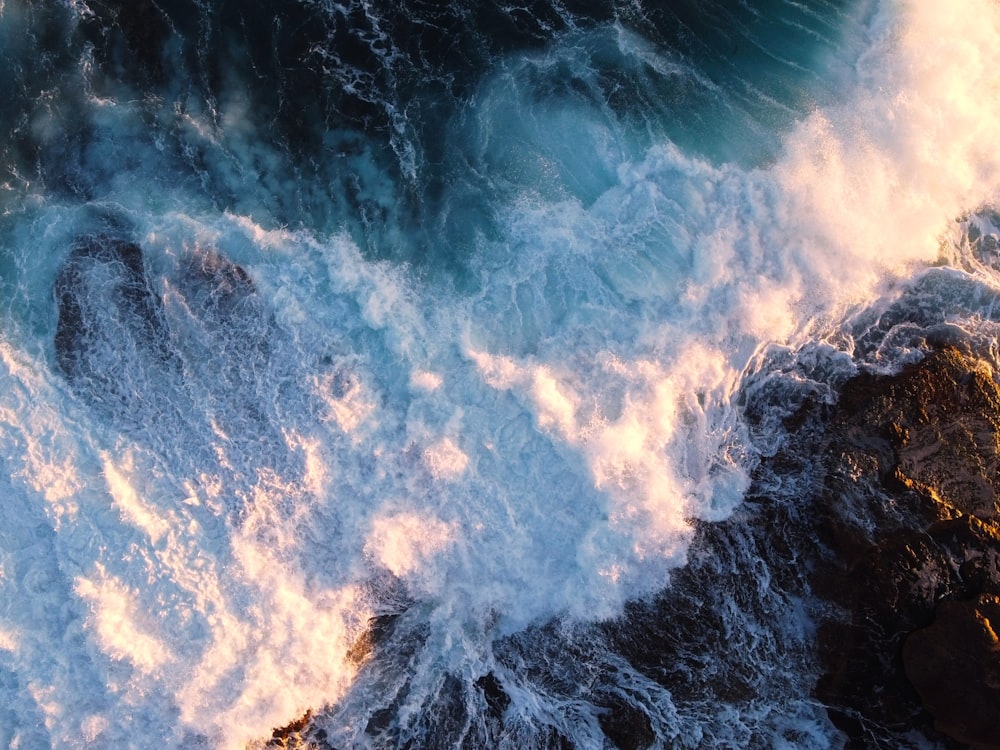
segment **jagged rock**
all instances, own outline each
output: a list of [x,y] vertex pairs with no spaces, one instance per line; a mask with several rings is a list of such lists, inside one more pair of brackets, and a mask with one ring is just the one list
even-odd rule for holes
[[264,747],[269,748],[279,748],[285,750],[332,750],[331,746],[326,742],[326,731],[312,726],[312,710],[307,710],[303,716],[283,727],[274,729],[271,737]]
[[500,720],[512,701],[500,682],[491,671],[477,680],[475,684],[482,691],[489,715],[496,720]]
[[1000,392],[994,379],[993,367],[986,361],[963,355],[957,348],[947,347],[931,353],[921,362],[892,377],[861,375],[848,383],[842,395],[840,423],[848,430],[848,436],[863,449],[892,456],[892,464],[883,466],[883,471],[904,487],[926,494],[937,504],[944,515],[952,515],[950,508],[985,519],[997,518],[1000,481]]
[[648,716],[641,708],[615,697],[609,697],[598,718],[599,725],[610,741],[620,750],[644,750],[653,746],[656,739]]
[[388,638],[397,619],[398,614],[382,614],[369,619],[367,628],[355,641],[347,651],[347,658],[356,666],[361,666],[369,660],[380,644]]
[[[1000,653],[990,645],[982,610],[1000,594],[1000,530],[997,525],[998,445],[1000,438],[1000,395],[991,363],[948,347],[928,353],[925,359],[894,376],[861,375],[846,384],[828,428],[829,490],[819,511],[823,539],[833,556],[816,567],[814,590],[846,612],[846,618],[831,618],[820,627],[819,645],[825,671],[815,690],[829,707],[832,719],[847,733],[850,747],[865,747],[868,726],[877,725],[904,734],[915,729],[949,747],[962,742],[985,748],[1000,747],[1000,725],[995,720]],[[975,718],[989,708],[985,721]],[[1000,610],[990,610],[1000,620]]]
[[[858,716],[901,731],[929,724],[918,694],[902,669],[901,646],[907,635],[930,625],[942,601],[962,600],[985,590],[999,592],[1000,540],[993,528],[968,516],[934,524],[928,528],[896,532],[854,560],[839,579],[839,588],[824,593],[849,612],[849,620],[825,622],[819,636],[826,672],[816,688],[819,696],[833,707],[834,718],[850,734],[860,730],[856,723]],[[955,659],[960,659],[961,640],[943,644],[940,648],[956,650]],[[969,679],[969,688],[976,691],[976,680]]]

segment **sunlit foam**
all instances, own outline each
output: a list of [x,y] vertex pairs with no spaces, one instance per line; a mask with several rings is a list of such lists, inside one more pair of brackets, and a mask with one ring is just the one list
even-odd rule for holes
[[135,592],[130,590],[114,577],[108,577],[103,569],[99,566],[93,578],[81,578],[76,581],[76,593],[87,601],[93,612],[91,623],[95,631],[101,649],[113,659],[122,659],[127,661],[143,674],[150,674],[162,667],[168,662],[170,655],[166,645],[156,632],[155,616],[140,606]]
[[468,457],[450,438],[446,437],[424,450],[423,458],[432,475],[437,479],[448,480],[454,480],[459,478],[465,470],[469,462]]
[[441,387],[443,380],[439,374],[432,372],[418,370],[413,373],[410,381],[413,387],[426,391],[433,391]]
[[409,513],[401,513],[374,519],[371,533],[365,547],[379,562],[396,575],[404,578],[430,565],[433,558],[446,552],[453,543],[454,530],[450,525],[438,520]]
[[874,46],[859,66],[861,90],[845,107],[813,113],[788,139],[786,158],[774,170],[780,187],[793,202],[787,207],[789,217],[802,217],[797,226],[803,264],[803,286],[810,290],[832,284],[842,297],[862,294],[879,275],[904,270],[909,263],[936,261],[939,241],[960,214],[996,199],[1000,158],[988,144],[997,140],[995,72],[1000,54],[987,40],[998,30],[997,8],[992,2],[975,2],[967,13],[953,14],[927,3],[886,4],[873,28]]

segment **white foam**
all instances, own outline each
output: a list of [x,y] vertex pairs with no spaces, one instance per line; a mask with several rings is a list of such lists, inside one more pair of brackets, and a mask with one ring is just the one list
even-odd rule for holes
[[[6,604],[34,614],[15,623],[11,663],[25,684],[36,684],[33,702],[44,715],[54,745],[78,746],[79,738],[93,735],[95,741],[120,745],[128,737],[158,737],[179,746],[202,734],[215,746],[238,746],[343,691],[355,669],[345,655],[368,615],[357,583],[312,590],[287,550],[297,545],[294,528],[267,535],[275,524],[291,522],[283,501],[325,489],[326,473],[314,442],[290,436],[291,450],[306,453],[302,472],[292,481],[264,470],[248,481],[220,466],[221,487],[208,486],[200,476],[190,477],[187,497],[178,492],[175,482],[186,471],[168,477],[146,448],[131,441],[115,442],[119,459],[74,437],[74,423],[56,414],[75,411],[39,374],[38,363],[26,361],[7,348],[5,352],[5,413],[16,414],[17,422],[5,422],[5,438],[21,445],[21,468],[12,464],[15,498],[26,489],[45,498],[39,511],[47,517],[60,576],[66,576],[74,594],[48,584],[32,592],[4,585]],[[255,503],[240,528],[219,525],[198,496],[239,492],[241,480]],[[70,666],[47,667],[54,655],[45,657],[50,632],[80,633],[79,645],[63,653]],[[196,466],[205,459],[191,442],[185,446]],[[65,709],[74,704],[89,711],[82,719]],[[168,432],[175,427],[166,423],[154,427]]]
[[483,253],[491,286],[474,302],[468,352],[486,384],[518,394],[541,430],[580,451],[598,488],[611,496],[610,523],[626,529],[631,551],[612,566],[635,591],[654,584],[664,569],[648,560],[682,561],[687,518],[721,518],[735,505],[746,485],[745,441],[728,399],[755,348],[769,342],[793,345],[813,335],[826,335],[852,308],[888,291],[894,281],[935,260],[956,216],[996,197],[1000,163],[995,153],[997,99],[984,93],[995,89],[997,8],[984,2],[971,14],[944,14],[931,4],[885,5],[872,26],[872,49],[858,67],[853,91],[843,103],[812,112],[787,135],[785,150],[774,165],[748,172],[730,165],[715,166],[683,154],[671,145],[653,147],[640,161],[619,166],[617,183],[587,208],[572,200],[548,205],[525,199],[505,215],[507,240]]
[[[371,534],[365,546],[366,550],[376,558],[378,562],[400,578],[407,579],[413,573],[432,565],[433,558],[446,552],[453,543],[454,528],[436,519],[409,513],[401,513],[393,515],[374,518]],[[424,594],[418,588],[417,593]]]

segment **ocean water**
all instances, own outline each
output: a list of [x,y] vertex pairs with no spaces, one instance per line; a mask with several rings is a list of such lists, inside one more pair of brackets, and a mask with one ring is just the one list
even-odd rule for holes
[[[815,698],[814,614],[795,559],[777,570],[767,539],[739,534],[757,464],[784,444],[782,420],[806,395],[834,400],[835,386],[860,369],[892,372],[934,337],[967,338],[995,348],[1000,120],[1000,7],[989,0],[882,0],[478,3],[172,0],[0,0],[0,743],[13,748],[237,748],[261,746],[275,729],[311,712],[314,730],[330,747],[494,748],[638,746],[621,732],[658,747],[843,747],[846,741]],[[658,596],[677,625],[668,643],[652,638],[640,615]],[[788,478],[767,490],[791,506],[802,498]]]

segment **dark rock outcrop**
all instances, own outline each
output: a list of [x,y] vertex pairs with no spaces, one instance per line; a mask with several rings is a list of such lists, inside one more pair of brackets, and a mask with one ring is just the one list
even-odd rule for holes
[[832,555],[816,568],[814,590],[844,614],[830,617],[820,628],[819,641],[824,672],[815,690],[854,747],[868,747],[871,725],[905,734],[915,730],[946,745],[965,743],[984,748],[999,747],[1000,655],[990,621],[1000,617],[1000,530],[997,525],[998,445],[1000,438],[1000,392],[991,363],[951,347],[933,351],[895,376],[860,375],[846,384],[828,428],[827,494],[820,508],[820,535]]
[[615,747],[621,750],[643,750],[653,747],[656,737],[652,729],[649,718],[643,710],[630,703],[619,700],[610,695],[598,716],[598,722],[602,730]]
[[283,727],[274,729],[271,737],[267,742],[264,748],[279,748],[285,750],[334,750],[326,741],[326,731],[312,726],[312,711],[307,710],[303,716]]
[[[928,496],[937,512],[947,516],[956,511],[986,519],[997,519],[1000,481],[1000,454],[997,447],[1000,434],[1000,397],[992,368],[987,362],[963,354],[953,347],[932,352],[926,359],[891,378],[861,375],[845,387],[835,428],[846,429],[846,438],[863,451],[872,452],[879,458],[883,481],[894,479],[903,487]],[[889,481],[888,489],[898,490]]]
[[1000,646],[996,631],[1000,626],[1000,596],[983,594],[974,600],[948,601],[938,606],[933,624],[912,633],[903,646],[903,661],[907,676],[920,695],[924,705],[935,718],[935,726],[944,733],[979,750],[1000,750]]

